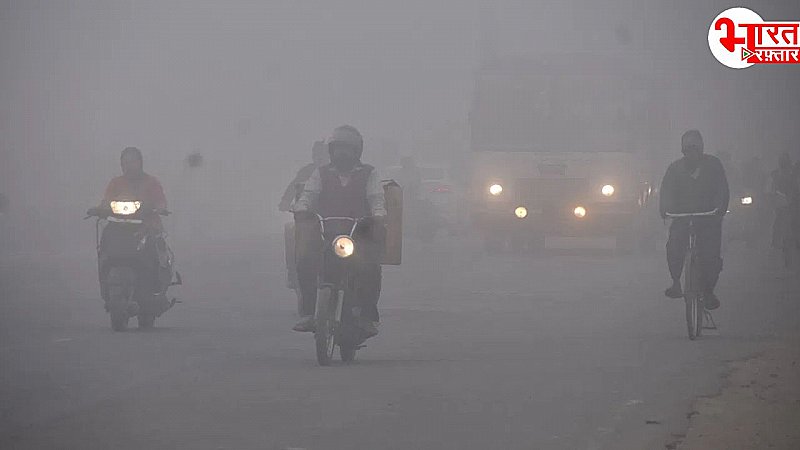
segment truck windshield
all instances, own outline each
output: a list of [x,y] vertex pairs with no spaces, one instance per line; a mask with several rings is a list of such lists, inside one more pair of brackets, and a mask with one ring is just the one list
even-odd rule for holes
[[473,146],[475,150],[492,151],[593,152],[604,151],[627,152],[636,150],[637,142],[643,131],[645,109],[643,92],[627,86],[623,79],[586,73],[574,75],[549,75],[518,77],[502,76],[486,76],[478,80],[471,116]]

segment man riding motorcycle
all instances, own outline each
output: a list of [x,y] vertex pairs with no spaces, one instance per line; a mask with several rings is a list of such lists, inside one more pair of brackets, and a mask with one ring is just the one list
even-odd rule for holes
[[[381,269],[379,255],[380,232],[384,227],[386,213],[384,193],[377,170],[372,166],[362,163],[363,139],[358,130],[351,126],[345,125],[335,129],[327,144],[331,163],[314,170],[294,207],[295,221],[317,220],[309,214],[315,213],[325,217],[371,217],[372,247],[367,252],[370,256],[360,263],[357,272],[361,288],[361,320],[359,324],[368,338],[378,334],[379,315],[377,308],[381,285]],[[298,279],[302,295],[302,318],[293,329],[300,332],[314,331],[314,316],[317,294],[317,279],[319,271],[319,251],[298,251],[297,260]]]
[[[163,290],[161,285],[171,283],[171,271],[166,279],[160,275],[159,267],[164,267],[171,263],[171,253],[164,239],[164,229],[158,212],[165,212],[167,207],[167,201],[161,184],[157,178],[143,171],[143,159],[141,151],[135,147],[127,147],[122,151],[120,159],[123,175],[113,178],[107,186],[103,199],[98,207],[89,210],[86,215],[102,217],[108,216],[103,212],[109,209],[110,202],[117,200],[136,200],[153,213],[142,217],[142,232],[153,238],[148,240],[149,244],[146,249],[150,255],[150,279],[144,283],[155,294],[161,294]],[[105,280],[108,269],[106,262],[108,258],[102,251],[98,253],[98,265],[102,298],[107,301],[107,288]],[[161,301],[166,309],[168,301],[163,295]]]
[[[703,153],[704,146],[701,134],[696,130],[688,130],[682,137],[682,152],[684,157],[672,163],[667,170],[663,179],[660,194],[660,211],[662,218],[666,218],[668,213],[697,213],[715,210],[716,216],[694,218],[700,262],[704,279],[706,309],[711,310],[718,308],[720,304],[714,292],[722,267],[721,251],[722,231],[722,219],[729,207],[729,189],[724,168],[718,158]],[[681,298],[683,294],[680,280],[683,269],[684,258],[689,239],[689,218],[673,218],[669,232],[669,237],[666,247],[667,259],[673,285],[664,291],[666,296],[672,298]]]

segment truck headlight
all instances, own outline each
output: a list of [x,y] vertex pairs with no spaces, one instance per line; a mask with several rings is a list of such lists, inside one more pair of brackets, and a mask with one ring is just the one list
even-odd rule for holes
[[335,238],[332,244],[333,250],[336,255],[341,258],[347,258],[351,256],[354,252],[354,243],[352,239],[348,236],[343,235]]
[[500,195],[503,191],[503,189],[502,185],[498,184],[494,184],[490,186],[488,190],[491,195],[496,196]]
[[581,219],[585,217],[587,213],[587,210],[582,206],[577,206],[573,211],[574,214],[577,218]]
[[524,206],[520,206],[516,208],[514,212],[517,218],[524,219],[528,214],[528,210]]
[[753,204],[753,200],[752,197],[748,196],[746,197],[742,197],[741,200],[741,204],[744,205],[751,205]]
[[615,192],[615,188],[614,186],[610,184],[605,184],[607,185],[602,186],[601,191],[602,195],[608,197],[612,197]]

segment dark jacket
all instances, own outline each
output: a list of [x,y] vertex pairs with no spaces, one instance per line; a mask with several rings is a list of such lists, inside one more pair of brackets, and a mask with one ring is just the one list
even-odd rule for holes
[[343,185],[338,170],[331,164],[319,168],[321,187],[318,203],[318,213],[324,217],[353,217],[358,218],[370,216],[370,208],[367,195],[367,183],[374,168],[370,165],[362,164],[356,167],[349,176],[347,185]]
[[704,154],[698,166],[698,172],[691,172],[687,166],[686,158],[681,158],[670,165],[666,172],[661,185],[660,198],[660,212],[663,218],[667,213],[693,213],[710,211],[716,209],[722,213],[727,212],[729,203],[729,188],[724,169],[719,159],[711,155]]

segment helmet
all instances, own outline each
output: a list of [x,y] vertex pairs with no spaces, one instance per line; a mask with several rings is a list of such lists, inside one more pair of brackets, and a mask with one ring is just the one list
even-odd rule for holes
[[359,131],[354,127],[347,125],[342,125],[344,126],[337,127],[327,141],[329,152],[330,154],[331,144],[346,145],[355,149],[357,158],[360,160],[363,152],[363,138]]

